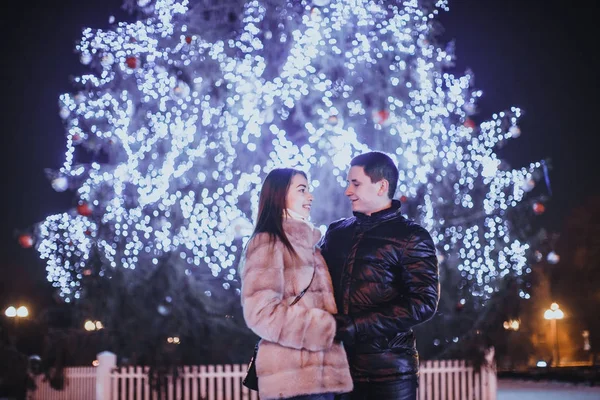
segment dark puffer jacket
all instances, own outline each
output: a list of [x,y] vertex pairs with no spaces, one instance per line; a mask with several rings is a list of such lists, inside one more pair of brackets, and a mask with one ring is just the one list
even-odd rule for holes
[[348,355],[352,376],[355,381],[388,381],[415,377],[418,373],[418,356],[412,327],[424,322],[433,317],[439,300],[439,277],[436,251],[431,236],[424,228],[402,216],[400,212],[400,201],[393,200],[391,207],[368,216],[361,213],[354,213],[354,217],[339,220],[331,224],[319,245],[331,273],[338,312],[336,318],[338,326],[338,338],[343,340]]

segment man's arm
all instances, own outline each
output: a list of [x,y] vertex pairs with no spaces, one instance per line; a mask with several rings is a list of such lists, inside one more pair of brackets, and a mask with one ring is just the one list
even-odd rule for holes
[[319,242],[318,246],[325,261],[331,278],[336,304],[338,312],[343,309],[342,289],[340,286],[341,282],[340,278],[344,265],[345,256],[340,256],[346,254],[347,249],[343,248],[339,245],[340,242],[339,235],[344,233],[339,230],[343,225],[346,221],[346,219],[341,219],[331,223],[328,228],[325,234]]
[[410,237],[402,255],[400,268],[401,272],[400,280],[403,286],[403,294],[393,301],[375,309],[351,315],[336,315],[337,331],[336,338],[348,343],[354,342],[356,336],[388,336],[393,332],[407,331],[411,328],[432,318],[436,311],[439,299],[439,280],[438,263],[434,244],[428,232],[420,226]]
[[333,255],[331,245],[331,237],[333,230],[337,228],[345,219],[341,219],[333,222],[329,225],[325,233],[316,246],[321,249],[321,253],[324,258],[329,269],[331,270],[331,265],[333,261],[332,257]]
[[321,253],[325,260],[328,267],[329,263],[327,261],[329,253],[328,241],[329,237],[328,236],[330,232],[331,226],[332,225],[330,225],[325,233],[321,238],[317,244],[316,246],[320,249]]

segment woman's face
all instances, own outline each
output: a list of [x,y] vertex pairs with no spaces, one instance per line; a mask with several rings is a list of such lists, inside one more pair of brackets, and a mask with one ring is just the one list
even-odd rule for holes
[[309,191],[308,182],[306,178],[301,174],[295,174],[292,178],[286,197],[286,208],[287,208],[307,218],[309,217],[313,196]]

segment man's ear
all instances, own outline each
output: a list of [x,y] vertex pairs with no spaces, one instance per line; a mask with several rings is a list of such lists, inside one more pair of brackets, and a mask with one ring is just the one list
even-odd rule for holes
[[389,190],[389,183],[386,179],[382,179],[379,183],[380,183],[380,187],[377,193],[378,195],[379,196],[386,195],[386,197]]

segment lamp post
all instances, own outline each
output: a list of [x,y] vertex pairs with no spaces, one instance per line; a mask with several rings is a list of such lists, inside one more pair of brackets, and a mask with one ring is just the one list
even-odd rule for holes
[[513,337],[518,334],[521,322],[519,319],[511,319],[503,322],[503,326],[507,333],[506,341],[508,360],[510,368],[514,370],[515,363],[518,358],[518,356],[515,351],[514,344],[516,340],[518,343],[519,337]]
[[10,305],[5,311],[5,316],[10,319],[14,321],[14,330],[12,340],[15,346],[17,343],[17,339],[19,326],[19,322],[21,319],[25,319],[29,317],[29,311],[26,306],[21,306],[17,307]]
[[9,306],[5,311],[5,316],[11,319],[14,319],[16,327],[17,326],[20,319],[24,319],[28,317],[29,316],[29,312],[26,306],[21,306],[17,308],[14,306]]
[[557,320],[564,318],[564,314],[557,303],[552,303],[549,309],[545,311],[544,316],[545,320],[550,320],[554,338],[553,355],[553,363],[555,367],[559,366],[559,348],[558,339]]

